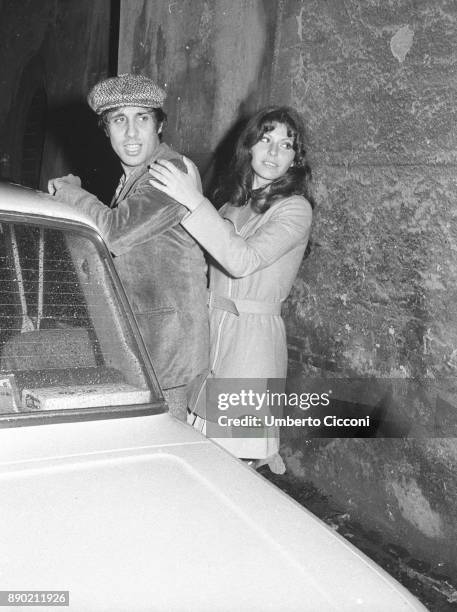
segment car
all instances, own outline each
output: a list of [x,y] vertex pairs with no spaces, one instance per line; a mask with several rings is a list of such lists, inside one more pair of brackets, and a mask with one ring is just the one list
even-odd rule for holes
[[155,374],[109,252],[93,222],[83,214],[45,194],[3,182],[0,186],[0,475],[0,502],[2,521],[0,529],[0,603],[13,609],[34,605],[63,606],[75,612],[158,611],[170,612],[341,611],[393,612],[426,610],[408,591],[352,545],[252,469],[195,430],[169,415]]

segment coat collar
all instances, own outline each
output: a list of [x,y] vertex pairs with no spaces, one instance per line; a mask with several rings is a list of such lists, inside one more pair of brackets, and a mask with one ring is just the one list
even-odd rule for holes
[[238,227],[239,223],[240,212],[245,210],[241,207],[236,207],[229,204],[226,204],[221,211],[221,216],[232,223],[237,233],[241,233],[253,220],[259,218],[260,214],[252,211],[250,216],[243,222],[241,227]]
[[159,158],[166,159],[171,159],[176,157],[176,153],[165,143],[160,143],[146,163],[134,169],[127,177],[123,175],[120,180],[118,187],[111,203],[111,207],[115,207],[119,201],[123,200],[134,186],[139,178],[148,172],[148,166]]

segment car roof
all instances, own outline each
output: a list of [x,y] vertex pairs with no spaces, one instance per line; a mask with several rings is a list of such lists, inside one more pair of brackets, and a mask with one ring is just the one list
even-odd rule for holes
[[57,198],[46,193],[16,184],[2,182],[0,185],[0,213],[5,212],[23,214],[27,216],[35,215],[49,217],[58,220],[69,221],[83,224],[94,229],[99,233],[97,226],[90,217],[78,209],[59,201]]

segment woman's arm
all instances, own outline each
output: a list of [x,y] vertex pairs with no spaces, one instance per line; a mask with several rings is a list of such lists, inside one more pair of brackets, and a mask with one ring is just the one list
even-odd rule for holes
[[229,274],[235,277],[243,277],[269,266],[285,254],[300,244],[305,247],[308,241],[312,217],[312,209],[306,199],[300,196],[292,196],[274,205],[274,209],[268,212],[269,218],[252,236],[245,238],[236,233],[235,229],[229,221],[223,219],[208,200],[204,199],[194,211],[188,215],[181,221],[181,225],[194,237]]
[[153,177],[151,184],[188,208],[191,212],[181,220],[181,224],[220,265],[233,277],[243,277],[268,266],[299,244],[306,246],[309,235],[312,217],[312,208],[304,197],[295,195],[275,204],[268,213],[268,219],[252,236],[245,238],[237,234],[232,224],[221,218],[215,208],[195,187],[194,171],[184,158],[189,174],[183,173],[167,162],[160,160],[150,168],[150,173]]

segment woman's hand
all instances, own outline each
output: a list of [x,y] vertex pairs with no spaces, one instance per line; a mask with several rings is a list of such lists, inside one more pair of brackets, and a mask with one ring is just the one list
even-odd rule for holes
[[149,171],[153,179],[148,182],[155,188],[163,192],[192,211],[200,204],[203,198],[202,194],[197,187],[197,176],[193,165],[187,158],[183,156],[183,160],[187,168],[187,174],[178,169],[172,162],[166,160],[160,159],[150,165]]

